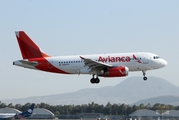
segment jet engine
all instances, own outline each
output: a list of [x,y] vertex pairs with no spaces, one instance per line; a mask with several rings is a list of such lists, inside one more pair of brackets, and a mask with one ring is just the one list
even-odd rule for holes
[[129,71],[128,67],[122,66],[118,66],[120,67],[115,67],[109,68],[109,69],[104,71],[103,76],[106,77],[120,77],[127,76]]

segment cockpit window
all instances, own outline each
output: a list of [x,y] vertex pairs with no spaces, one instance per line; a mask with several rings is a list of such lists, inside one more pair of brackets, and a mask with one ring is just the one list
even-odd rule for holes
[[153,59],[159,59],[161,57],[157,56],[154,56]]

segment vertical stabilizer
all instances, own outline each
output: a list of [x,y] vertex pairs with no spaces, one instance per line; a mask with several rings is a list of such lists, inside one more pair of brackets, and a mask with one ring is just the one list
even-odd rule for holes
[[24,31],[17,31],[15,32],[16,36],[19,46],[23,59],[39,58],[40,57],[48,57],[50,56],[46,54],[40,50],[40,49],[31,39]]
[[25,111],[21,113],[15,115],[14,118],[16,118],[16,119],[30,117],[32,115],[35,104],[33,102],[30,107]]

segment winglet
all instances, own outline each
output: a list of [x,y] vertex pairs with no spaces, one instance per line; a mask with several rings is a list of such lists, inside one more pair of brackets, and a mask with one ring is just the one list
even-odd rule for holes
[[37,58],[42,57],[49,57],[49,55],[48,55],[40,50],[40,49],[27,34],[23,31],[15,31],[16,37],[19,45],[19,49],[20,48],[23,59]]
[[84,60],[85,58],[81,56],[79,57]]
[[15,31],[16,36],[19,37],[19,31]]

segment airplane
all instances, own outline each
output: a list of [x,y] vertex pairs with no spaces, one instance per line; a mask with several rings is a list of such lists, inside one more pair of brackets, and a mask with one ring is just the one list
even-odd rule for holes
[[21,113],[0,113],[0,120],[10,119],[14,119],[25,118],[30,117],[32,115],[34,107],[34,105],[36,104],[32,103],[29,108],[25,111]]
[[55,73],[66,74],[89,74],[93,77],[89,80],[92,84],[96,83],[96,84],[100,82],[100,79],[97,77],[103,77],[107,78],[114,77],[124,77],[128,75],[129,71],[142,71],[143,75],[143,80],[147,80],[146,73],[146,71],[151,70],[162,68],[166,66],[167,65],[167,61],[161,58],[157,55],[153,53],[145,52],[140,52],[122,53],[102,54],[86,55],[82,55],[60,56],[51,56],[42,51],[30,37],[23,31],[15,31],[16,36],[18,43],[22,56],[23,59],[21,60],[14,61],[13,64],[14,65],[22,67],[27,68],[38,70]]

